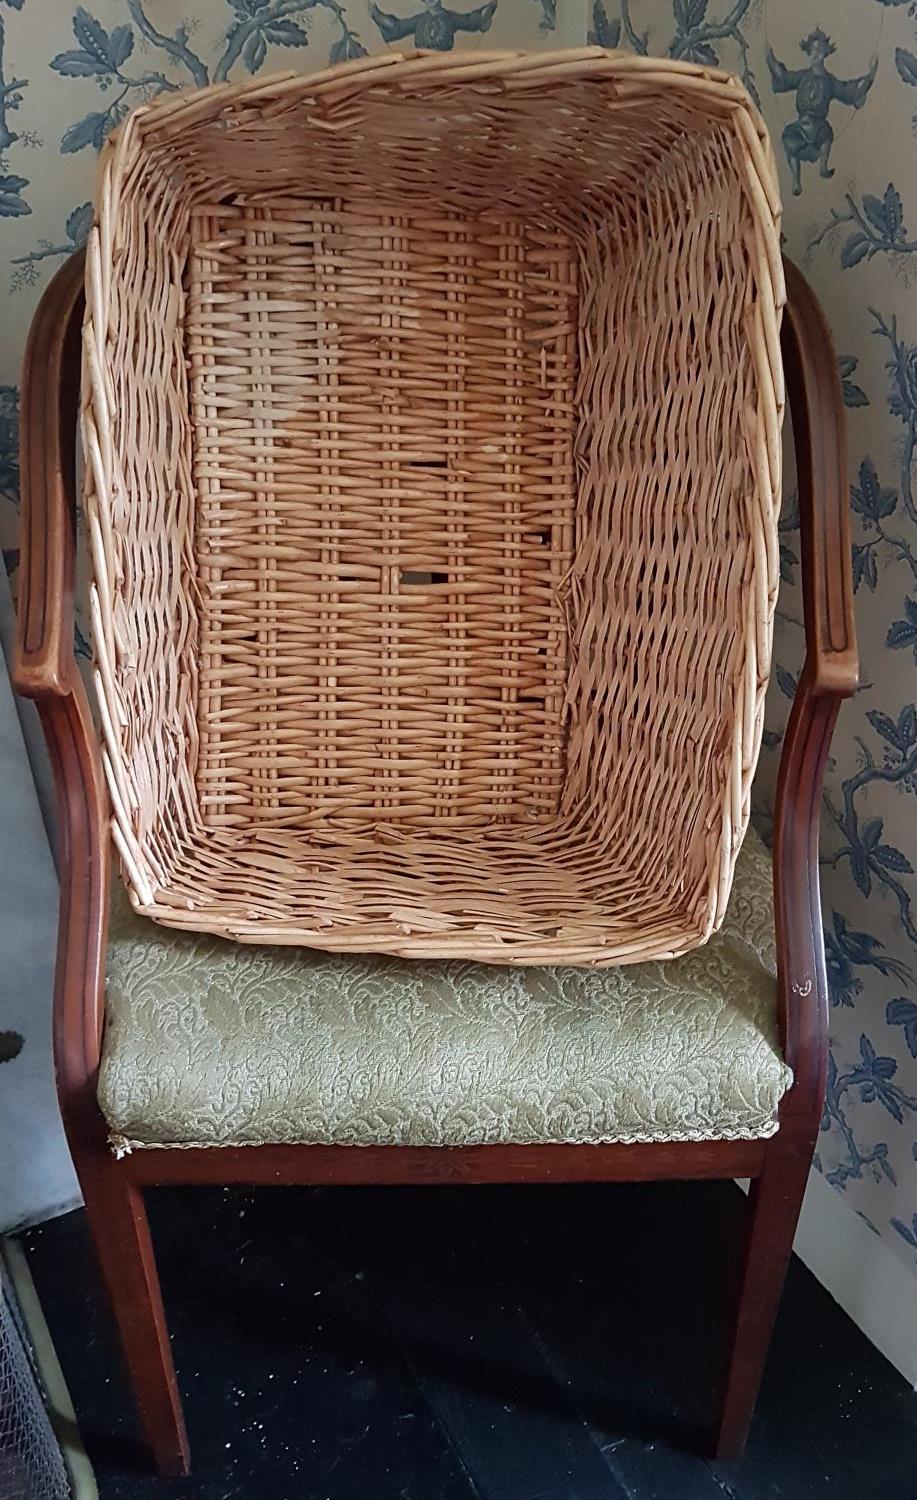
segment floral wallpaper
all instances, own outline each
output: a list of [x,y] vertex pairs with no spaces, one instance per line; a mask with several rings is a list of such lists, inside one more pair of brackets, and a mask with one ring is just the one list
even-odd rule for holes
[[[823,898],[832,1008],[830,1072],[817,1169],[917,1271],[917,875],[917,502],[914,491],[917,411],[917,184],[913,168],[917,104],[917,0],[716,0],[490,0],[474,7],[463,0],[389,0],[391,12],[370,0],[63,0],[0,0],[0,301],[0,541],[15,590],[17,565],[17,379],[27,326],[43,284],[88,230],[95,150],[132,105],[154,93],[277,69],[308,69],[390,47],[550,47],[586,41],[727,67],[737,73],[760,104],[776,141],[783,175],[786,249],[807,270],[833,327],[848,414],[854,574],[862,661],[862,688],[841,718],[826,782],[823,828]],[[781,735],[803,654],[798,546],[791,473],[781,522],[783,587],[765,749],[756,785],[758,818],[768,827]]]

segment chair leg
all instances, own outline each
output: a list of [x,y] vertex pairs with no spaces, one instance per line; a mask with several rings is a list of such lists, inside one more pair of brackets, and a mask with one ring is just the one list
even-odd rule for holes
[[186,1475],[189,1468],[189,1450],[146,1210],[141,1189],[124,1178],[114,1160],[79,1172],[90,1228],[115,1317],[139,1413],[159,1473],[170,1476]]
[[748,1204],[745,1252],[715,1446],[716,1458],[735,1461],[742,1456],[759,1390],[789,1262],[812,1157],[813,1143],[809,1137],[803,1142],[788,1140],[776,1142],[766,1154],[763,1175],[752,1181]]

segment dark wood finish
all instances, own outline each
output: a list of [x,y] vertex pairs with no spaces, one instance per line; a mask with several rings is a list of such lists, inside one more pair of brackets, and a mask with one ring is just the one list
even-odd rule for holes
[[818,303],[800,271],[785,259],[787,299],[782,336],[782,351],[797,460],[799,495],[807,669],[813,694],[843,698],[853,693],[858,685],[858,656],[856,643],[850,537],[846,439],[843,400],[830,333]]
[[79,252],[60,269],[44,293],[32,323],[24,361],[21,400],[22,560],[14,682],[18,691],[36,701],[54,774],[59,829],[60,911],[54,1005],[55,1060],[61,1109],[70,1139],[104,1149],[105,1135],[93,1094],[102,1037],[108,890],[108,804],[95,728],[74,654],[75,439],[80,389],[80,331],[83,308],[83,252]]
[[283,1145],[209,1149],[138,1149],[121,1161],[121,1170],[132,1182],[147,1186],[218,1181],[222,1183],[323,1185],[467,1183],[472,1184],[658,1180],[687,1177],[701,1179],[732,1178],[756,1175],[762,1170],[766,1141],[701,1142],[691,1146],[688,1158],[683,1143],[588,1146],[485,1146],[450,1148],[373,1147]]
[[110,1160],[88,1169],[84,1160],[81,1180],[91,1233],[111,1302],[141,1419],[159,1472],[174,1476],[188,1474],[189,1450],[148,1220],[142,1190],[123,1175]]
[[755,1180],[749,1208],[748,1240],[718,1433],[719,1456],[739,1456],[750,1421],[788,1260],[823,1100],[827,1042],[825,964],[819,909],[817,842],[822,773],[839,702],[857,682],[841,397],[830,339],[813,296],[797,270],[787,263],[788,304],[783,345],[798,456],[807,654],[782,754],[775,825],[775,884],[781,1033],[796,1080],[781,1105],[779,1133],[768,1141],[589,1147],[475,1147],[451,1149],[292,1147],[134,1151],[118,1162],[111,1156],[95,1094],[103,1021],[108,891],[108,807],[95,731],[73,656],[73,441],[78,402],[78,332],[82,308],[82,256],[75,256],[58,273],[41,299],[27,349],[22,398],[23,570],[16,685],[37,702],[54,767],[61,835],[61,913],[55,994],[55,1054],[61,1108],[150,1444],[163,1472],[184,1471],[187,1449],[142,1195],[143,1186],[168,1183],[444,1183],[605,1181],[748,1176]]
[[814,296],[798,270],[785,261],[788,297],[782,342],[787,389],[797,455],[806,655],[783,744],[778,782],[774,831],[775,910],[779,971],[779,1005],[783,1047],[796,1081],[780,1115],[821,1113],[826,1058],[827,994],[819,892],[818,835],[823,771],[840,702],[857,689],[858,667],[854,619],[845,432],[841,389],[830,335]]
[[80,332],[83,304],[84,252],[79,252],[66,261],[48,286],[33,319],[25,351],[21,403],[22,570],[18,614],[19,629],[16,686],[21,693],[41,700],[50,696],[66,697],[73,688],[76,672],[73,648],[73,601],[75,498],[75,430],[80,384]]
[[760,1385],[792,1250],[792,1246],[813,1155],[814,1136],[806,1131],[797,1136],[791,1127],[782,1127],[783,1140],[765,1155],[763,1174],[750,1182],[745,1241],[733,1332],[725,1377],[714,1454],[719,1459],[736,1460],[742,1457]]
[[719,1458],[738,1458],[743,1451],[779,1303],[823,1107],[827,1059],[828,1001],[820,896],[818,838],[824,765],[841,701],[857,689],[858,665],[854,620],[845,439],[842,397],[830,334],[812,292],[795,266],[785,261],[788,297],[782,344],[798,469],[806,655],[784,740],[779,771],[774,826],[774,865],[779,1017],[784,1054],[794,1073],[794,1085],[780,1105],[780,1129],[765,1153],[763,1174],[751,1184],[748,1231],[716,1447]]

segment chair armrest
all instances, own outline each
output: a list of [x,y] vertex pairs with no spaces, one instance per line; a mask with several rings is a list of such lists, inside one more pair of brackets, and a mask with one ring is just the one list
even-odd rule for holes
[[103,1021],[109,870],[108,803],[95,728],[74,653],[75,443],[80,394],[80,337],[83,302],[84,254],[72,255],[47,286],[32,321],[24,361],[21,410],[22,560],[14,682],[20,693],[35,698],[54,775],[59,833],[60,911],[54,997],[54,1048],[59,1100],[72,1149],[85,1161],[87,1150],[105,1151],[105,1126],[94,1097]]
[[820,308],[804,277],[790,261],[784,260],[787,296],[782,335],[783,356],[797,458],[806,650],[806,673],[812,693],[846,697],[855,692],[858,682],[858,661],[854,620],[845,423],[841,389],[831,337]]
[[823,771],[841,701],[855,691],[859,677],[854,617],[844,414],[836,362],[830,336],[816,300],[798,269],[785,261],[787,296],[782,342],[798,470],[806,654],[783,744],[777,790],[774,832],[775,913],[778,960],[778,1002],[784,1054],[794,1073],[794,1083],[781,1108],[781,1118],[804,1117],[807,1131],[815,1131],[823,1105],[827,1051],[827,986],[820,898],[818,843]]
[[75,494],[75,441],[80,389],[80,330],[82,314],[84,253],[69,257],[45,290],[31,324],[23,367],[21,401],[21,566],[17,648],[13,672],[14,683],[20,694],[37,699],[67,695],[75,673],[73,603]]

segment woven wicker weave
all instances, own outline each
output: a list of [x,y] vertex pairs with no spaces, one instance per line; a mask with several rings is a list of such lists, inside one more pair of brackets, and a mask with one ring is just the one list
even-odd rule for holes
[[723,918],[759,744],[777,580],[775,523],[783,394],[778,335],[783,296],[774,159],[760,119],[737,81],[706,69],[585,49],[576,53],[370,57],[315,75],[219,86],[137,108],[106,148],[89,252],[84,432],[99,697],[116,841],[134,901],[156,920],[245,939],[521,963],[614,963],[682,952],[704,940]]

